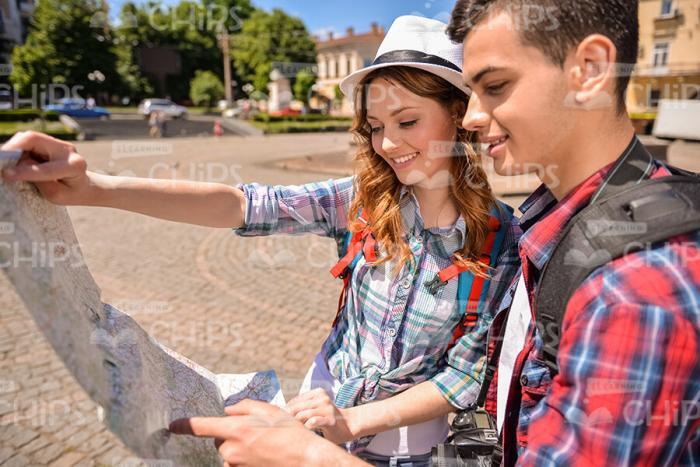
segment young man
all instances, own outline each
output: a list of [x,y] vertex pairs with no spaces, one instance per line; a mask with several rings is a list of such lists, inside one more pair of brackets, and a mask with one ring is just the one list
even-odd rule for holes
[[[638,248],[630,243],[628,251],[636,251],[605,262],[585,277],[559,309],[565,312],[552,361],[546,347],[552,322],[535,312],[547,304],[539,284],[574,216],[612,191],[612,184],[631,163],[642,163],[639,176],[625,183],[625,187],[669,175],[668,170],[650,157],[636,138],[625,108],[625,93],[638,50],[638,2],[634,0],[458,0],[449,30],[452,40],[464,43],[464,77],[473,92],[463,126],[477,133],[500,174],[515,174],[535,170],[544,184],[521,206],[523,235],[519,245],[523,276],[507,321],[503,350],[515,342],[523,342],[522,351],[503,352],[487,408],[496,409],[502,430],[506,464],[549,465],[686,465],[700,463],[700,233],[696,230]],[[614,227],[600,235],[624,235],[624,228],[641,228],[648,224],[631,222],[615,224],[603,218],[591,218],[587,227]],[[594,257],[577,258],[574,251],[556,272],[564,275],[579,262],[594,261]],[[496,336],[506,318],[499,318],[490,331]],[[651,188],[641,194],[639,202],[652,197]],[[648,226],[663,212],[650,212]]]
[[[506,464],[543,465],[700,465],[700,234],[697,229],[635,249],[594,269],[570,295],[558,339],[555,365],[549,365],[545,344],[549,330],[538,327],[534,304],[545,267],[574,217],[602,195],[611,193],[608,184],[619,178],[620,165],[647,160],[633,184],[670,175],[667,169],[648,155],[636,138],[625,108],[625,93],[638,48],[637,0],[458,0],[449,31],[452,40],[464,43],[464,77],[473,92],[463,126],[478,134],[501,175],[536,171],[544,183],[521,208],[524,234],[519,246],[523,266],[521,283],[512,285],[515,297],[509,314],[499,314],[490,333],[494,337],[506,325],[501,361],[489,394],[488,408],[497,413],[502,430]],[[319,448],[318,466],[350,459],[328,451],[322,441],[309,438],[305,462],[314,465],[313,450]],[[191,428],[178,424],[175,430],[201,432],[209,422],[194,420]],[[595,259],[572,256],[569,266]],[[259,450],[252,448],[238,451],[250,456]],[[651,211],[649,219],[666,213]],[[231,419],[231,423],[242,423],[240,417]]]

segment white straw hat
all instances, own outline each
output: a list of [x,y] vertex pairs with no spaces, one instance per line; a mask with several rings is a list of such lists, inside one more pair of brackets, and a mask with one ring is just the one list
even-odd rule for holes
[[471,91],[464,83],[462,75],[462,46],[451,42],[446,33],[447,24],[436,20],[417,16],[405,15],[395,19],[380,47],[372,64],[349,75],[340,84],[341,90],[346,97],[353,99],[356,87],[365,76],[376,69],[392,66],[405,66],[425,70],[442,78],[470,96]]

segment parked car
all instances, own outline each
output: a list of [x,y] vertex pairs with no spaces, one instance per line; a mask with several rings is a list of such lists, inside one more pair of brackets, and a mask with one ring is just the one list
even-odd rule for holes
[[0,110],[11,110],[13,107],[13,98],[12,93],[8,90],[0,90]]
[[104,108],[95,106],[93,107],[88,107],[85,100],[81,98],[66,98],[59,100],[57,104],[51,104],[43,107],[43,111],[53,111],[76,118],[92,118],[109,119],[111,115],[109,111]]
[[146,99],[141,102],[138,107],[138,112],[146,118],[148,118],[153,111],[162,111],[167,117],[178,118],[187,118],[187,108],[176,104],[170,100],[166,99],[152,99]]

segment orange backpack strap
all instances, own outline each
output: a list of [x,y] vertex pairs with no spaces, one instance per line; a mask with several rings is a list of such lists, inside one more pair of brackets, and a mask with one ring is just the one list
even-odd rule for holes
[[[452,279],[459,277],[457,296],[458,306],[464,306],[464,317],[456,327],[448,347],[449,351],[464,334],[466,329],[476,326],[479,317],[480,305],[485,299],[490,280],[486,277],[478,276],[472,273],[465,267],[457,263],[453,264],[439,272],[432,281],[426,282],[429,292],[435,294]],[[496,264],[497,257],[501,247],[506,230],[497,216],[497,211],[489,219],[489,229],[480,258],[483,273],[488,274],[490,267]]]
[[[457,303],[465,307],[464,318],[455,328],[448,350],[452,348],[468,329],[477,326],[479,314],[485,303],[490,280],[488,276],[477,276],[470,272],[462,272],[459,279]],[[503,225],[496,216],[492,215],[489,221],[489,232],[485,241],[480,261],[483,265],[481,270],[485,274],[489,274],[489,269],[496,266],[498,258],[508,225]]]
[[354,232],[348,232],[343,250],[339,261],[330,271],[333,277],[343,279],[344,283],[343,289],[340,296],[336,316],[333,322],[333,327],[335,326],[345,303],[350,282],[350,277],[355,266],[361,257],[364,256],[367,262],[373,262],[377,260],[376,247],[376,241],[371,231],[370,223],[364,211],[360,211],[358,218],[365,226],[362,231]]

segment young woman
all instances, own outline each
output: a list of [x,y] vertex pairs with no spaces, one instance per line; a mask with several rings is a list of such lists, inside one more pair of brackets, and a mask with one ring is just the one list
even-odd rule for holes
[[443,441],[448,432],[447,413],[474,404],[484,375],[487,329],[496,311],[493,307],[517,271],[517,227],[511,223],[511,212],[495,200],[467,132],[460,127],[469,97],[461,76],[461,48],[448,41],[443,22],[410,16],[398,18],[390,28],[373,65],[355,73],[342,82],[342,90],[357,103],[353,131],[359,140],[356,177],[298,186],[226,185],[103,176],[87,171],[85,162],[70,145],[36,134],[16,135],[4,149],[24,149],[49,160],[41,163],[26,158],[7,179],[33,181],[46,198],[59,204],[84,204],[114,207],[172,220],[216,227],[232,227],[242,236],[312,233],[332,237],[338,242],[341,260],[333,272],[346,281],[334,327],[307,375],[302,394],[288,403],[287,411],[336,443],[352,442],[349,447],[376,465],[428,465],[431,446]]

